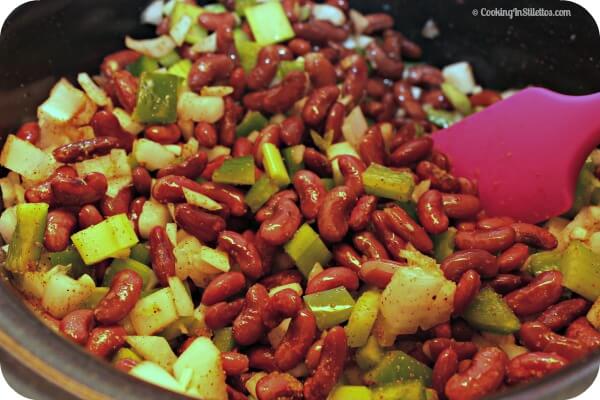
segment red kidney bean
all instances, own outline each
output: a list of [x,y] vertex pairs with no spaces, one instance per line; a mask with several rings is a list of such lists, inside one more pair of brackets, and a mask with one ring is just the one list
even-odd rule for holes
[[470,99],[472,106],[476,107],[479,106],[486,107],[491,105],[503,99],[498,92],[488,89],[484,89],[480,92],[472,95],[471,94]]
[[112,81],[114,85],[115,93],[118,100],[121,105],[128,113],[132,113],[134,111],[137,101],[137,96],[139,85],[138,79],[129,72],[124,70],[120,70],[112,73]]
[[452,333],[451,326],[449,322],[445,322],[437,325],[432,328],[431,327],[431,331],[436,338],[448,338],[448,339],[452,338]]
[[284,289],[271,296],[264,309],[262,317],[263,323],[267,328],[272,329],[276,327],[286,318],[294,318],[302,308],[303,304],[301,297],[292,289]]
[[56,205],[67,206],[80,206],[99,201],[104,195],[108,186],[107,178],[102,173],[91,173],[82,178],[69,177],[62,175],[56,176],[50,183],[53,199]]
[[422,93],[420,99],[422,103],[431,105],[434,109],[451,109],[449,101],[446,98],[441,90],[437,89],[432,89]]
[[370,232],[364,231],[365,232],[358,233],[354,235],[353,240],[354,247],[363,254],[364,258],[368,260],[389,260],[390,257],[384,245]]
[[120,147],[129,152],[131,151],[135,136],[123,130],[117,118],[112,112],[105,110],[99,110],[92,118],[90,125],[93,129],[96,137],[112,137],[117,138],[120,142]]
[[522,277],[518,275],[508,274],[500,274],[487,283],[498,293],[501,294],[506,294],[511,292],[523,286],[524,283]]
[[209,197],[214,200],[227,206],[233,216],[241,216],[245,215],[247,211],[247,207],[244,201],[244,193],[240,190],[232,186],[210,182],[202,182],[197,187],[197,191]]
[[442,198],[444,210],[447,215],[452,218],[463,219],[474,218],[481,209],[480,202],[477,197],[472,195],[443,193]]
[[305,127],[304,122],[300,116],[295,115],[289,117],[282,121],[281,126],[280,140],[287,146],[292,146],[297,145],[301,143],[304,136]]
[[458,231],[472,232],[476,230],[477,226],[475,222],[471,221],[463,221],[456,224],[456,227]]
[[444,350],[451,347],[455,352],[457,354],[458,360],[470,359],[477,353],[478,349],[474,343],[469,341],[461,342],[453,339],[441,338],[434,338],[426,341],[423,345],[423,350],[434,362]]
[[231,155],[234,157],[241,157],[248,156],[253,154],[253,144],[250,140],[245,137],[241,137],[236,139],[233,146]]
[[329,60],[320,53],[310,53],[305,56],[305,69],[309,76],[312,84],[314,88],[319,88],[328,87],[336,84],[337,80],[335,69]]
[[586,317],[580,317],[570,324],[566,332],[566,337],[568,338],[577,340],[585,346],[589,350],[595,350],[600,348],[600,333],[589,322]]
[[131,187],[124,187],[119,191],[115,197],[110,197],[106,194],[100,202],[100,209],[104,217],[114,216],[118,214],[127,213],[129,210],[133,195]]
[[344,178],[344,184],[352,190],[355,194],[357,196],[361,195],[364,191],[362,179],[362,174],[367,168],[365,164],[357,157],[349,155],[342,155],[335,158],[338,160],[340,171]]
[[471,366],[472,362],[472,360],[468,359],[467,359],[460,361],[458,364],[458,372],[461,373],[465,372]]
[[302,274],[297,270],[285,270],[267,276],[259,282],[269,290],[270,290],[276,287],[293,283],[297,283],[299,284],[302,282],[303,278]]
[[547,326],[540,322],[534,321],[522,323],[519,333],[520,340],[525,347],[532,351],[539,351],[555,353],[571,361],[584,357],[589,350],[578,340],[559,335],[551,331]]
[[300,202],[300,208],[305,218],[309,220],[314,219],[317,215],[325,199],[326,194],[326,190],[320,178],[313,172],[306,170],[299,170],[293,177],[292,181],[294,188],[298,194]]
[[377,202],[377,197],[370,195],[364,195],[359,199],[354,207],[351,212],[349,220],[349,224],[350,228],[356,231],[364,230],[367,226],[369,222],[372,212],[376,210]]
[[326,132],[333,131],[333,142],[339,141],[342,136],[342,127],[346,112],[346,108],[342,103],[336,102],[330,108],[325,122],[325,126],[324,131]]
[[414,98],[412,93],[411,86],[408,82],[402,81],[397,81],[393,87],[393,93],[395,101],[405,110],[408,116],[415,120],[422,120],[426,119],[426,114],[421,104]]
[[189,87],[195,92],[199,92],[203,87],[211,84],[216,80],[220,80],[227,79],[233,70],[234,68],[234,63],[226,54],[204,54],[195,61],[188,76]]
[[460,341],[467,341],[471,340],[475,332],[464,320],[458,319],[454,319],[451,324],[452,332],[452,336],[455,340]]
[[258,234],[267,244],[274,246],[282,245],[290,240],[302,222],[302,216],[299,209],[293,201],[288,199],[283,199],[277,202],[272,215],[261,224]]
[[[303,39],[295,38],[288,42],[288,48],[297,56],[305,56],[310,52],[312,48],[311,43]],[[305,66],[306,64],[306,56],[305,58]]]
[[240,313],[244,307],[245,301],[244,299],[238,299],[231,302],[220,302],[210,306],[206,307],[204,316],[205,322],[208,328],[213,330],[220,329],[231,324]]
[[506,380],[509,385],[513,385],[523,383],[531,380],[540,378],[561,368],[567,365],[568,360],[558,355],[554,354],[539,352],[532,352],[519,355],[510,360],[507,366],[506,373],[507,375]]
[[115,137],[106,137],[97,137],[90,139],[86,139],[61,146],[57,148],[53,151],[53,155],[56,160],[63,163],[74,163],[98,156],[107,155],[112,149],[121,148],[121,143],[119,139]]
[[102,74],[107,77],[111,77],[114,72],[121,70],[138,60],[142,55],[132,50],[123,50],[110,54],[104,58],[100,68]]
[[313,91],[309,96],[302,111],[302,119],[309,125],[315,127],[319,125],[328,115],[328,111],[338,97],[340,93],[339,89],[334,84],[329,86],[324,86]]
[[376,163],[382,165],[386,163],[385,145],[381,131],[377,125],[375,127],[371,127],[367,132],[367,133],[359,143],[359,153],[361,158],[365,165],[369,165],[372,163]]
[[341,42],[347,39],[349,34],[348,31],[340,27],[336,27],[327,21],[319,20],[314,20],[309,23],[298,22],[293,24],[293,27],[296,37],[306,40],[314,44],[324,44],[329,41],[336,42]]
[[345,243],[341,243],[333,247],[333,257],[336,263],[343,266],[351,269],[356,272],[360,270],[362,263],[361,259],[359,255],[353,247]]
[[39,140],[41,134],[39,124],[36,122],[27,122],[20,127],[16,134],[17,137],[21,139],[29,142],[35,145]]
[[59,176],[71,177],[73,178],[77,177],[77,173],[75,169],[69,166],[61,166],[55,170],[53,174],[44,182],[35,186],[28,188],[25,192],[25,198],[27,202],[34,203],[42,202],[51,205],[55,205],[55,197],[52,190],[51,184],[54,179]]
[[433,369],[432,376],[432,386],[438,393],[443,394],[446,383],[452,376],[458,372],[458,357],[455,351],[450,347],[448,347],[438,356]]
[[[424,64],[418,64],[420,65],[415,65],[409,68],[405,79],[408,83],[421,86],[422,85],[432,87],[436,87],[440,86],[444,82],[444,78],[441,71],[437,68],[433,66]],[[403,50],[407,50],[404,47]]]
[[294,203],[298,200],[298,195],[293,190],[287,189],[289,190],[283,190],[273,195],[265,204],[265,205],[256,212],[255,219],[257,222],[261,223],[268,219],[272,217],[275,211],[276,207],[279,202],[284,200],[288,200]]
[[[202,178],[206,180],[211,180],[213,174],[217,169],[221,167],[226,160],[232,158],[228,155],[221,155],[208,162],[204,170],[201,175],[201,179]],[[247,154],[245,155],[250,155],[251,151]],[[249,145],[252,147],[252,144]]]
[[168,286],[168,277],[175,276],[175,257],[173,253],[173,246],[167,235],[165,230],[163,227],[157,226],[152,229],[149,236],[150,253],[152,262],[152,267],[159,281],[162,286]]
[[256,385],[256,393],[259,400],[277,400],[282,399],[295,400],[299,400],[303,398],[302,392],[303,384],[291,375],[286,373],[272,372],[271,373],[261,378]]
[[513,217],[489,217],[482,219],[477,222],[477,228],[484,230],[491,230],[502,227],[509,226],[516,222]]
[[388,29],[393,28],[394,24],[394,21],[392,16],[386,13],[375,13],[366,15],[365,16],[368,24],[363,33],[369,35],[376,32]]
[[112,280],[109,292],[104,297],[99,303],[94,310],[94,315],[97,321],[104,325],[111,325],[117,323],[128,315],[139,299],[143,288],[143,280],[137,273],[131,270],[124,270],[117,273]]
[[403,78],[404,65],[402,61],[388,56],[388,55],[384,49],[378,45],[374,40],[367,46],[366,51],[367,57],[379,75],[387,79],[395,80]]
[[303,72],[297,71],[293,71],[286,76],[281,83],[263,92],[255,92],[263,95],[260,104],[260,109],[266,112],[275,114],[280,113],[285,113],[293,106],[295,102],[299,100],[303,97],[307,81],[307,79]]
[[248,351],[249,363],[251,369],[252,369],[268,372],[278,371],[278,368],[275,361],[274,350],[269,347],[260,346],[251,349]]
[[259,284],[255,284],[248,289],[246,294],[244,307],[241,312],[236,318],[233,323],[233,335],[235,340],[239,345],[246,346],[251,345],[259,341],[264,334],[265,330],[262,321],[262,316],[264,308],[269,300],[269,296],[265,287]]
[[320,235],[326,242],[333,243],[341,241],[348,231],[348,218],[356,199],[354,192],[348,186],[338,186],[327,193],[319,210],[317,218],[317,223]]
[[284,371],[290,370],[303,361],[310,347],[313,343],[317,332],[316,320],[314,315],[306,308],[299,311],[290,324],[289,328],[274,354],[277,367]]
[[221,358],[222,366],[227,376],[236,376],[248,371],[249,367],[249,360],[247,356],[238,352],[231,351],[229,352],[221,352]]
[[180,204],[175,207],[175,220],[180,227],[203,242],[213,242],[217,240],[219,233],[225,230],[226,226],[226,221],[220,216],[206,212],[197,207],[187,204]]
[[397,167],[408,166],[414,163],[421,161],[429,156],[433,147],[433,142],[431,138],[427,136],[414,139],[396,148],[390,156],[389,159],[390,164]]
[[396,269],[404,266],[406,266],[392,261],[386,260],[385,263],[373,264],[368,261],[361,267],[358,273],[361,280],[370,285],[383,289],[388,285],[391,280]]
[[405,241],[399,236],[387,227],[387,218],[385,213],[380,210],[372,212],[371,219],[375,231],[380,240],[383,242],[392,258],[398,261],[403,259],[400,255],[400,251],[404,249],[406,245]]
[[138,225],[139,218],[143,210],[144,205],[147,200],[145,197],[138,197],[132,201],[130,206],[129,213],[129,218],[133,224],[135,232],[139,235],[139,223]]
[[231,147],[236,139],[236,129],[238,121],[241,116],[243,111],[242,107],[235,102],[230,96],[224,97],[224,113],[219,124],[219,143],[224,146]]
[[370,78],[367,82],[366,91],[368,96],[372,98],[380,99],[387,92],[388,88],[385,83],[383,79],[379,78]]
[[78,224],[80,229],[86,229],[86,228],[97,224],[103,221],[103,217],[95,206],[91,205],[86,205],[79,210],[78,217]]
[[454,308],[454,315],[459,315],[463,313],[479,292],[481,285],[480,275],[474,270],[467,270],[460,278],[457,284],[453,302]]
[[210,31],[215,31],[222,26],[226,26],[230,28],[234,28],[236,24],[235,18],[232,13],[224,12],[217,13],[211,12],[204,12],[198,17],[198,21],[201,26]]
[[330,162],[326,156],[315,149],[310,147],[307,147],[304,152],[303,160],[307,169],[314,172],[321,177],[330,177],[332,174],[332,168]]
[[[419,177],[424,180],[427,179],[431,181],[431,187],[446,193],[456,192],[460,190],[460,183],[456,178],[430,161],[423,160],[417,166],[416,172]],[[450,216],[447,210],[446,213]]]
[[263,144],[268,143],[272,143],[278,148],[280,144],[280,139],[281,129],[280,125],[270,124],[261,130],[253,145],[253,154],[257,165],[262,166],[262,162],[263,158],[262,149]]
[[444,212],[442,204],[442,194],[436,190],[430,190],[421,195],[417,204],[417,212],[420,222],[429,233],[436,234],[442,233],[448,229],[449,221],[447,216]]
[[319,339],[310,347],[305,358],[305,364],[310,374],[312,374],[317,367],[319,363],[321,355],[323,344],[323,339]]
[[51,252],[57,252],[64,251],[69,244],[71,234],[77,225],[77,218],[69,211],[62,209],[57,209],[49,212],[47,216],[47,223],[44,238],[44,247]]
[[177,164],[168,166],[160,169],[157,174],[157,178],[160,178],[171,175],[180,176],[184,176],[190,179],[196,179],[201,175],[207,163],[207,155],[203,152],[198,152]]
[[109,327],[101,327],[93,329],[90,334],[86,346],[86,350],[96,356],[104,358],[111,355],[125,344],[125,340],[127,333],[123,327],[119,326],[113,326]]
[[446,278],[456,282],[458,282],[463,274],[467,271],[472,269],[476,271],[485,278],[490,278],[496,276],[498,271],[498,268],[495,256],[484,250],[478,249],[472,249],[470,250],[465,250],[457,251],[444,259],[441,264],[440,267]]
[[557,247],[558,243],[557,240],[552,233],[545,229],[532,224],[524,223],[515,223],[510,226],[514,229],[516,236],[515,241],[546,250],[551,250]]
[[504,299],[517,315],[522,317],[527,316],[541,312],[545,310],[559,300],[562,294],[562,274],[557,271],[546,271],[537,276],[533,281],[526,286],[516,290],[506,295]]
[[218,247],[229,254],[239,266],[242,272],[247,277],[252,280],[259,279],[263,274],[263,268],[260,255],[255,245],[251,242],[247,240],[241,235],[235,232],[226,230],[220,233],[218,239]]
[[459,231],[455,238],[455,244],[460,249],[480,249],[485,250],[491,253],[496,253],[505,250],[513,245],[515,240],[515,231],[510,227],[503,227],[492,230],[482,231],[470,231],[472,232]]
[[175,124],[170,124],[166,125],[154,125],[148,126],[145,130],[145,137],[150,140],[165,145],[171,144],[175,144],[179,142],[181,137],[181,131],[179,127]]
[[345,77],[343,85],[343,94],[351,96],[354,104],[358,104],[361,99],[365,94],[368,77],[368,66],[366,60],[358,54],[349,56],[341,61],[341,65],[345,73]]
[[508,359],[505,353],[501,350],[495,347],[488,347],[480,350],[473,359],[472,363],[468,369],[461,373],[457,373],[449,379],[445,387],[445,393],[449,400],[474,400],[479,399],[495,391],[502,384]]
[[201,302],[207,307],[226,300],[241,291],[246,285],[246,279],[242,273],[233,271],[224,273],[214,278],[208,285],[204,291]]
[[194,135],[201,147],[212,148],[217,145],[218,138],[217,131],[215,127],[211,124],[207,122],[198,122],[194,129]]
[[506,273],[511,272],[518,269],[522,267],[529,255],[529,247],[521,243],[517,243],[512,246],[503,252],[498,256],[497,262],[499,269],[500,273]]
[[386,219],[385,220],[387,227],[405,240],[411,243],[420,251],[429,254],[431,254],[433,250],[433,243],[423,228],[416,223],[403,209],[397,206],[393,206],[385,209],[384,211]]
[[140,195],[146,196],[150,195],[151,188],[152,184],[152,178],[149,172],[145,168],[137,166],[132,171],[132,175],[133,185],[136,191]]
[[80,345],[84,345],[88,340],[90,331],[94,328],[95,324],[94,315],[93,311],[88,309],[79,309],[81,310],[76,310],[66,315],[60,322],[59,329],[62,334],[70,340]]
[[588,310],[589,306],[588,302],[586,300],[579,298],[566,300],[551,306],[545,310],[537,317],[537,321],[542,322],[552,330],[557,331],[566,327],[577,318],[582,315]]
[[324,338],[323,347],[321,351],[321,357],[314,374],[305,381],[304,388],[304,396],[306,400],[319,400],[325,398],[335,385],[342,374],[344,367],[348,351],[346,334],[344,328],[338,326],[331,329]]
[[448,171],[451,169],[451,165],[449,160],[447,156],[446,155],[435,150],[432,150],[432,152],[429,160],[440,168],[446,171]]
[[343,267],[329,267],[315,276],[309,281],[305,292],[307,295],[335,288],[343,285],[348,291],[354,291],[358,289],[359,283],[358,276],[356,272],[349,268]]

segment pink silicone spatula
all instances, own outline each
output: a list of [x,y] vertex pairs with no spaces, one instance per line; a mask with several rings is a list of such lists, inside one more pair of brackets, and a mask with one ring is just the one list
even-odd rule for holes
[[524,90],[475,114],[448,128],[434,134],[435,147],[448,155],[453,166],[452,173],[456,176],[462,176],[477,180],[483,208],[491,216],[505,215],[527,222],[536,223],[568,211],[573,203],[575,187],[579,172],[587,156],[600,142],[600,93],[584,96],[566,96],[545,89],[532,87]]

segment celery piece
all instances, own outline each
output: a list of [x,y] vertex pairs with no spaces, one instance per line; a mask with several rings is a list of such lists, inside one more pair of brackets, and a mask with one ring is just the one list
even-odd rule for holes
[[192,67],[192,62],[186,58],[182,60],[178,61],[172,65],[168,69],[168,73],[175,75],[186,80],[187,80],[190,71]]
[[564,252],[561,263],[561,269],[563,276],[563,286],[593,302],[600,296],[600,255],[596,254],[592,250],[582,243],[578,241],[571,241]]
[[253,41],[249,40],[247,36],[244,32],[240,30],[236,30],[234,33],[234,42],[238,56],[239,56],[240,64],[246,73],[248,73],[256,66],[258,58],[258,54],[263,46]]
[[253,213],[257,212],[273,195],[279,191],[279,186],[273,182],[265,175],[262,175],[250,189],[247,193],[245,197],[245,202],[250,208]]
[[139,355],[129,348],[122,348],[117,351],[117,353],[113,356],[112,361],[112,363],[115,364],[120,361],[128,359],[131,360],[138,362],[138,363],[143,361],[143,360]]
[[593,170],[594,166],[591,162],[587,162],[580,172],[576,185],[575,194],[572,207],[567,213],[567,216],[573,217],[584,207],[590,204],[592,200],[592,196],[595,190],[600,187],[600,182],[594,175]]
[[146,56],[142,56],[133,63],[128,65],[126,68],[131,74],[137,77],[141,76],[145,72],[153,72],[159,68],[158,62],[156,60]]
[[[204,9],[205,12],[218,13],[223,13],[228,11],[226,7],[224,5],[217,3],[213,3],[215,4],[210,4],[204,5],[203,9]],[[236,7],[237,5],[237,0],[236,2]]]
[[373,163],[362,174],[363,183],[366,193],[394,200],[405,201],[410,200],[415,186],[414,180],[410,174],[405,172],[398,172],[386,167]]
[[372,395],[371,390],[365,386],[353,386],[346,385],[342,386],[339,386],[333,390],[328,399],[331,400],[372,400]]
[[370,336],[367,341],[366,344],[356,351],[355,356],[355,360],[360,369],[364,371],[370,370],[379,364],[383,358],[384,354],[375,336]]
[[92,309],[96,308],[102,299],[106,296],[109,291],[109,287],[95,287],[92,292],[84,301],[81,305],[81,308],[86,309]]
[[374,400],[395,400],[399,399],[404,400],[426,400],[426,396],[425,387],[420,380],[409,380],[407,381],[397,382],[386,384],[386,385],[374,388],[372,398]]
[[146,244],[139,243],[131,248],[130,258],[142,264],[147,265],[151,265],[151,258],[149,246]]
[[292,176],[298,171],[304,168],[304,157],[305,145],[296,145],[282,149],[282,153],[286,167],[288,171],[290,176]]
[[326,190],[329,191],[332,189],[336,186],[334,180],[330,178],[321,178],[321,182],[322,182]]
[[442,128],[447,128],[460,120],[462,117],[460,114],[451,112],[445,110],[441,110],[435,109],[427,104],[424,108],[427,115],[428,120],[435,125]]
[[297,71],[303,72],[305,69],[305,63],[304,58],[300,57],[294,60],[284,60],[279,63],[276,76],[280,79],[285,78],[288,74],[292,72]]
[[181,60],[182,60],[180,56],[176,50],[173,50],[166,55],[158,59],[158,63],[162,66],[166,68],[170,68],[171,67]]
[[329,154],[329,147],[333,144],[334,134],[333,130],[327,131],[322,137],[317,131],[310,129],[310,135],[316,147],[324,153]]
[[149,290],[157,284],[158,280],[154,272],[150,267],[132,259],[114,259],[105,273],[103,280],[102,286],[106,287],[110,287],[112,281],[116,274],[124,270],[130,270],[135,272],[142,278],[144,286],[143,287],[144,290]]
[[170,23],[169,30],[176,26],[184,16],[190,17],[193,22],[192,26],[188,32],[185,41],[190,44],[195,44],[208,35],[207,34],[206,30],[199,25],[198,20],[199,15],[203,13],[204,9],[198,6],[181,2],[177,2],[170,16]]
[[131,222],[128,218],[126,214],[119,214],[110,217],[96,225],[91,226],[72,235],[71,238],[75,247],[87,265],[91,265],[109,258],[122,251],[130,248],[139,242]]
[[65,250],[61,252],[57,252],[49,253],[50,260],[52,267],[59,265],[70,266],[69,275],[75,279],[77,279],[81,276],[85,274],[91,275],[92,271],[90,267],[86,266],[81,257],[75,248],[70,247]]
[[232,331],[232,327],[226,327],[224,328],[215,330],[212,340],[216,347],[222,352],[228,352],[232,350],[235,346],[235,342]]
[[328,329],[348,320],[355,304],[354,300],[345,287],[341,286],[336,288],[303,296],[306,305],[313,313],[317,321],[318,329],[323,330]]
[[514,333],[520,329],[520,322],[512,310],[501,297],[493,289],[486,287],[481,290],[473,300],[464,312],[462,316],[470,325],[479,330],[495,333],[504,334]]
[[245,156],[243,157],[238,157],[225,160],[219,168],[213,172],[212,178],[213,182],[237,185],[251,185],[255,183],[255,173],[254,160],[252,156]]
[[354,348],[363,346],[366,344],[378,314],[380,294],[380,291],[370,290],[365,292],[358,298],[350,316],[349,321],[345,328],[348,339],[348,346]]
[[260,45],[267,45],[281,42],[294,38],[294,32],[282,6],[279,2],[269,2],[245,8],[245,15],[255,38]]
[[235,11],[240,17],[245,16],[245,12],[246,8],[253,6],[254,6],[258,3],[257,0],[235,0]]
[[444,95],[455,109],[465,116],[472,113],[472,108],[471,103],[468,97],[449,82],[445,82],[441,84],[441,89]]
[[256,111],[249,111],[244,117],[236,129],[236,137],[246,137],[251,133],[255,131],[259,131],[263,129],[268,123],[267,118],[263,116],[260,112]]
[[154,72],[143,73],[140,82],[137,103],[134,113],[134,118],[139,122],[153,124],[168,124],[176,122],[177,116],[178,89],[181,78],[176,75]]
[[434,253],[436,261],[440,263],[447,257],[453,253],[455,248],[455,237],[457,232],[456,228],[450,227],[447,231],[433,236],[434,248]]
[[274,144],[270,143],[262,143],[263,162],[266,173],[271,179],[275,183],[281,187],[285,187],[291,183],[288,173],[279,150]]
[[530,255],[525,264],[524,269],[528,272],[534,276],[546,271],[555,270],[560,270],[561,266],[561,262],[563,257],[563,252],[559,250],[553,250],[551,251],[543,251]]
[[16,215],[17,223],[8,249],[8,253],[6,261],[6,269],[14,273],[20,273],[36,270],[42,252],[49,205],[45,203],[25,203],[16,206]]
[[309,225],[305,223],[298,230],[290,241],[284,245],[284,250],[293,260],[305,277],[307,278],[316,262],[324,266],[331,260],[332,255],[319,236]]
[[382,385],[399,381],[414,380],[419,380],[428,385],[431,383],[431,378],[432,372],[429,367],[405,353],[398,350],[388,352],[377,366],[365,374],[364,379],[365,383],[372,385]]

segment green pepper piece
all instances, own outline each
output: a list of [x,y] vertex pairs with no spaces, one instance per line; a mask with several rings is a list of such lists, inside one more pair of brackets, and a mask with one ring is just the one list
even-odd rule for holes
[[426,388],[420,380],[410,380],[408,381],[391,383],[383,386],[378,387],[373,390],[373,400],[426,400]]
[[213,3],[215,4],[210,4],[204,5],[204,7],[203,8],[205,12],[218,13],[223,13],[228,11],[226,7],[224,5],[217,3]]
[[265,143],[261,146],[263,157],[263,163],[266,173],[271,179],[275,183],[282,187],[289,185],[291,181],[279,150],[273,143]]
[[382,360],[376,367],[365,374],[364,379],[365,383],[372,385],[382,385],[399,381],[403,381],[417,379],[428,385],[431,383],[431,378],[432,372],[429,367],[405,353],[399,350],[395,350],[387,353]]
[[456,110],[462,114],[466,116],[472,113],[472,108],[471,103],[468,97],[449,82],[445,82],[441,84],[441,89],[444,95]]
[[357,364],[361,370],[366,371],[370,370],[376,366],[383,360],[384,354],[375,336],[370,336],[367,341],[365,345],[356,351],[355,356],[355,360]]
[[168,69],[168,73],[175,75],[187,81],[189,73],[192,67],[192,62],[186,58],[182,60],[178,61],[172,65]]
[[508,334],[516,332],[520,329],[520,322],[512,310],[501,297],[493,289],[486,287],[481,290],[473,300],[464,312],[462,316],[470,325],[479,330],[502,334]]
[[16,216],[17,222],[16,227],[9,245],[6,263],[6,269],[14,273],[22,273],[28,271],[36,271],[43,247],[44,237],[47,221],[47,217],[49,206],[45,203],[25,203],[16,206]]
[[171,29],[179,23],[181,19],[186,16],[192,19],[192,25],[186,36],[185,41],[190,44],[195,44],[207,36],[207,31],[199,25],[198,20],[199,15],[203,13],[204,9],[198,6],[182,2],[177,2],[170,16],[170,24],[169,29]]
[[320,330],[324,330],[340,324],[348,320],[355,304],[354,300],[345,287],[341,286],[336,288],[303,296],[305,304],[312,312],[317,320],[317,324]]
[[269,2],[245,8],[245,15],[249,25],[256,40],[261,46],[282,42],[293,38],[295,35],[291,25],[280,2]]
[[286,167],[289,173],[289,175],[293,177],[296,172],[304,168],[304,157],[305,145],[296,145],[282,149],[282,153]]
[[339,386],[333,390],[331,394],[328,398],[330,400],[372,400],[372,395],[371,390],[365,386],[353,386],[345,385],[343,386]]
[[93,309],[97,307],[100,302],[106,295],[109,291],[109,287],[96,287],[92,292],[88,298],[82,303],[81,308],[86,309]]
[[234,42],[238,56],[239,56],[240,64],[246,73],[248,73],[256,66],[258,58],[258,54],[263,46],[253,41],[249,40],[246,34],[241,30],[234,30]]
[[57,252],[49,253],[50,260],[52,267],[59,265],[70,266],[69,274],[72,278],[77,279],[81,276],[85,274],[91,275],[93,269],[87,266],[86,266],[81,257],[76,249],[71,246],[70,245],[67,249],[61,252]]
[[410,200],[415,186],[413,178],[409,173],[403,172],[398,172],[391,169],[375,163],[372,163],[362,174],[363,183],[366,193],[394,200],[406,201]]
[[253,6],[257,4],[257,0],[235,0],[235,12],[241,17],[245,16],[245,12],[246,8]]
[[288,74],[292,72],[297,71],[303,72],[305,69],[305,63],[304,58],[300,57],[295,60],[284,60],[279,63],[276,76],[280,79],[285,78]]
[[134,113],[134,118],[139,122],[151,124],[168,124],[176,122],[177,118],[177,113],[178,89],[181,78],[175,75],[155,72],[143,73],[140,82],[137,103]]
[[358,299],[354,307],[350,316],[349,321],[345,328],[348,339],[348,346],[354,348],[363,346],[366,344],[378,314],[379,307],[380,293],[379,291],[371,290],[363,293]]
[[157,61],[149,57],[145,56],[141,56],[140,58],[133,63],[128,65],[125,70],[129,71],[132,75],[138,77],[144,72],[152,72],[160,68]]
[[459,113],[455,113],[444,110],[435,109],[429,105],[425,105],[424,109],[427,115],[428,121],[439,127],[443,128],[447,128],[460,120],[462,117]]
[[578,177],[573,204],[571,208],[566,215],[572,218],[584,207],[591,203],[594,191],[600,187],[600,182],[594,175],[593,170],[594,166],[590,161],[583,166]]
[[222,183],[236,185],[253,185],[255,182],[255,173],[254,160],[252,156],[246,156],[242,157],[238,157],[225,160],[221,166],[216,170],[214,172],[212,176],[212,180],[217,183]]
[[250,208],[253,213],[257,212],[273,195],[279,191],[279,186],[273,182],[265,175],[262,175],[259,179],[250,189],[247,193],[245,197],[245,202]]
[[560,270],[563,252],[558,250],[554,250],[550,251],[544,251],[540,252],[530,255],[525,264],[525,270],[534,276],[546,271],[555,270]]
[[330,191],[332,189],[336,186],[334,180],[331,178],[321,178],[321,182],[322,182],[326,190],[326,191]]
[[171,51],[166,55],[158,59],[158,63],[162,66],[168,68],[169,68],[174,65],[181,60],[182,60],[180,56],[175,49]]
[[561,263],[561,269],[563,276],[563,286],[593,302],[600,296],[600,255],[596,254],[592,250],[582,243],[578,241],[571,241],[564,252]]
[[232,327],[226,327],[224,328],[215,330],[212,340],[216,347],[222,352],[229,352],[234,348],[236,344],[233,335],[232,331]]
[[154,287],[158,281],[154,272],[151,268],[132,259],[114,259],[104,275],[102,286],[109,287],[115,275],[119,272],[125,270],[131,270],[139,274],[143,281],[144,285],[144,290],[148,290]]
[[331,260],[332,255],[317,233],[309,225],[305,223],[298,230],[289,242],[284,245],[284,250],[294,261],[296,265],[306,278],[309,276],[310,272],[316,263],[325,265]]
[[149,246],[146,244],[139,243],[132,247],[131,252],[129,258],[130,258],[142,264],[147,265],[151,265],[151,258]]
[[433,236],[434,248],[434,253],[436,261],[440,263],[447,257],[453,253],[455,248],[455,237],[457,232],[456,228],[450,227],[447,231]]
[[236,129],[236,137],[244,137],[248,136],[252,132],[261,130],[268,124],[268,120],[261,113],[257,111],[249,111],[244,117]]

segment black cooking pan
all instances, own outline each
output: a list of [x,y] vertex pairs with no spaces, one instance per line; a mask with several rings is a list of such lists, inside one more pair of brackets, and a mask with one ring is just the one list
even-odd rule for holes
[[[354,7],[364,12],[388,11],[396,18],[398,29],[423,46],[426,61],[442,66],[455,61],[468,60],[474,65],[478,81],[482,86],[503,89],[533,84],[570,94],[583,94],[600,91],[600,39],[597,27],[588,12],[573,3],[547,0],[502,0],[366,0],[351,2]],[[41,0],[21,7],[12,14],[3,28],[0,40],[0,133],[3,139],[22,123],[34,118],[36,108],[47,96],[55,81],[63,76],[72,77],[80,71],[96,72],[103,55],[122,48],[124,36],[147,37],[152,35],[152,28],[139,25],[139,15],[148,0]],[[24,307],[14,291],[4,281],[0,286],[0,342],[3,373],[15,387],[33,399],[117,399],[121,400],[138,399],[150,400],[185,398],[138,381],[107,366],[51,332]],[[563,399],[574,396],[587,388],[597,374],[600,355],[596,354],[530,385],[509,390],[495,397],[509,399]],[[473,16],[473,10],[522,7],[570,10],[572,16],[558,18],[528,17],[514,18]],[[442,33],[436,40],[421,38],[421,28],[430,17],[436,22]]]

